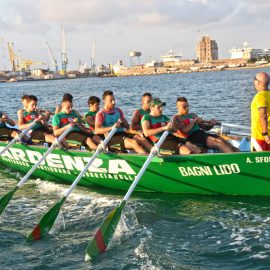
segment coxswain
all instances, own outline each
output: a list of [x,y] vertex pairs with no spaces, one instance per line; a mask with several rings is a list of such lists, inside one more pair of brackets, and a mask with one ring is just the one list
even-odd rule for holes
[[269,86],[270,78],[268,74],[264,72],[259,72],[254,78],[254,86],[257,92],[252,101],[251,106],[251,151],[270,151],[270,91],[268,87]]

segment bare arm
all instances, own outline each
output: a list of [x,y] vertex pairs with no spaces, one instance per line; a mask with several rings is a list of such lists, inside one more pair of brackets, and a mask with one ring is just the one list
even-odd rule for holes
[[55,110],[55,114],[56,114],[60,112],[61,112],[62,107],[59,105],[57,105]]
[[145,120],[146,121],[143,121],[142,125],[142,129],[145,136],[148,137],[156,134],[166,130],[170,129],[171,125],[171,123],[169,123],[166,125],[158,128],[152,129],[151,130],[149,121]]
[[132,120],[131,123],[131,129],[134,130],[139,130],[141,129],[140,122],[140,115],[139,110],[136,110],[133,114]]
[[259,114],[260,122],[262,129],[262,133],[267,133],[268,131],[268,123],[267,108],[259,108]]
[[23,119],[23,110],[19,110],[18,113],[18,126],[20,130],[23,130],[28,128],[32,123],[24,124]]
[[65,126],[61,128],[60,128],[57,126],[53,126],[53,132],[56,137],[59,137],[64,131],[68,129],[70,125],[67,125]]
[[197,117],[196,113],[195,115],[194,113],[195,119],[188,124],[183,127],[182,131],[185,133],[187,133],[193,128],[195,124],[201,121],[201,119]]
[[102,127],[102,123],[96,122],[95,125],[95,134],[99,134],[101,135],[106,133],[110,131],[111,131],[114,126],[106,127]]
[[120,125],[118,126],[119,128],[121,124],[122,126],[123,127],[127,129],[129,129],[129,124],[124,115],[122,111],[123,110],[118,109],[120,113],[120,119],[117,121],[121,120],[121,123],[119,122],[115,124]]
[[[268,121],[267,108],[263,107],[264,108],[259,108],[259,114],[260,122],[262,129],[262,133],[267,133],[268,131]],[[270,144],[270,139],[269,135],[265,135],[264,138],[265,142],[268,144]]]
[[10,125],[11,126],[15,126],[15,122],[4,113],[2,117],[3,121],[4,121]]

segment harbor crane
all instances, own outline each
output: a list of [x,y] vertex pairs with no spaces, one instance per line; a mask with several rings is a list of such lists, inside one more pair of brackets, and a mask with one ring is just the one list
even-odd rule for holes
[[42,65],[46,65],[46,63],[41,62],[33,61],[29,59],[26,59],[22,57],[15,54],[14,51],[14,43],[8,42],[8,47],[10,62],[12,67],[12,71],[30,71],[31,69],[31,65],[35,65],[37,64]]
[[50,60],[54,67],[56,73],[58,70],[57,60],[55,58],[51,48],[50,47],[48,42],[46,43],[48,51],[48,52],[50,59]]
[[62,49],[61,53],[62,67],[63,72],[66,73],[68,61],[66,49],[66,45],[65,32],[64,26],[62,26]]
[[15,60],[14,45],[14,43],[8,42],[7,45],[8,45],[9,57],[12,68],[12,71],[14,71],[18,70],[18,66]]

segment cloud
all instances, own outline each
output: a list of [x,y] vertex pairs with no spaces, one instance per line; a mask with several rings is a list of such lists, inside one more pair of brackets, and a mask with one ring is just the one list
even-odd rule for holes
[[135,1],[131,0],[90,0],[80,0],[76,1],[72,0],[45,0],[29,0],[23,1],[9,0],[4,0],[5,4],[5,8],[10,10],[9,15],[4,21],[10,30],[42,32],[59,25],[64,25],[69,26],[74,29],[86,29],[90,27],[103,27],[109,24],[114,24],[120,27],[129,25],[132,27],[150,27],[171,25],[176,26],[197,26],[207,24],[215,24],[225,22],[235,23],[234,21],[250,22],[250,18],[255,19],[267,17],[270,7],[270,2],[261,0],[254,2],[250,0],[167,0],[147,0],[149,1],[139,0]]
[[267,46],[264,34],[270,25],[269,15],[270,7],[270,0],[146,0],[45,0],[0,0],[0,18],[1,36],[15,42],[20,49],[31,58],[35,51],[38,58],[44,42],[49,40],[51,46],[60,52],[61,42],[60,26],[64,25],[66,29],[68,51],[76,60],[90,55],[90,39],[95,38],[97,46],[97,52],[105,59],[116,59],[128,54],[129,49],[143,50],[143,57],[158,56],[173,47],[173,44],[179,44],[175,50],[183,52],[185,58],[190,57],[195,57],[195,50],[197,38],[197,29],[201,30],[201,34],[208,34],[217,41],[221,52],[226,55],[231,46],[242,43],[246,40],[255,46]]

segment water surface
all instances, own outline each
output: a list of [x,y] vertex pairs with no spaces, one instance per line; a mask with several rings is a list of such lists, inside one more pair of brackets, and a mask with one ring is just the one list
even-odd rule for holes
[[[52,234],[45,240],[30,245],[25,242],[26,236],[44,213],[68,186],[42,181],[38,179],[32,179],[17,192],[2,218],[0,225],[0,269],[154,269],[269,269],[270,261],[270,198],[243,198],[236,197],[146,194],[135,194],[129,201],[111,246],[107,252],[91,263],[84,262],[84,251],[91,237],[109,212],[119,204],[125,194],[106,190],[89,190],[79,187],[72,193],[63,208],[62,215]],[[117,105],[122,108],[129,120],[134,110],[140,106],[140,96],[147,90],[167,103],[164,113],[170,116],[176,112],[175,103],[177,97],[184,96],[189,99],[190,110],[201,116],[242,125],[250,125],[250,103],[255,93],[252,80],[258,70],[247,70],[165,75],[141,77],[111,78],[90,78],[84,79],[0,84],[1,109],[16,119],[16,112],[20,106],[20,97],[24,94],[33,94],[39,97],[39,107],[53,109],[61,100],[63,93],[70,92],[74,97],[74,107],[82,113],[87,110],[87,100],[90,95],[102,96],[103,91],[109,89],[115,93]],[[23,175],[0,166],[0,196],[9,191]]]

